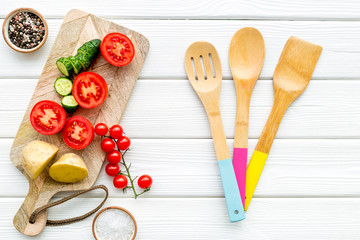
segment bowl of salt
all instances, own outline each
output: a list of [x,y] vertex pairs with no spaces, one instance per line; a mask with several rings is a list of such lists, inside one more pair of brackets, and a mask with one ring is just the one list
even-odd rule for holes
[[120,207],[113,206],[102,209],[96,216],[93,221],[92,230],[95,240],[134,240],[136,236],[137,230],[137,225],[135,219],[131,213],[125,209]]

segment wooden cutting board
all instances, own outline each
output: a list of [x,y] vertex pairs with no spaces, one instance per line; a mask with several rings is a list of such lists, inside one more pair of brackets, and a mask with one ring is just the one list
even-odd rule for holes
[[[87,109],[79,108],[73,115],[80,115],[88,119],[94,125],[99,122],[103,122],[110,126],[119,123],[136,81],[138,77],[150,46],[147,38],[136,32],[106,20],[79,10],[71,10],[65,17],[35,90],[18,131],[11,149],[10,158],[13,163],[27,178],[29,182],[29,191],[22,205],[16,214],[13,221],[14,225],[18,231],[27,235],[37,235],[45,228],[47,217],[47,211],[41,212],[33,225],[29,223],[29,218],[33,210],[48,203],[55,194],[62,191],[75,191],[89,188],[95,183],[106,155],[100,148],[100,137],[96,136],[91,144],[83,150],[73,150],[65,144],[60,133],[49,136],[42,135],[36,132],[30,124],[29,115],[34,105],[41,100],[52,100],[60,104],[61,98],[54,90],[54,82],[61,74],[55,64],[57,59],[64,56],[75,55],[77,50],[83,43],[96,38],[102,39],[107,34],[111,32],[119,32],[128,36],[133,42],[135,49],[135,57],[129,65],[120,68],[108,64],[100,54],[89,70],[99,74],[106,80],[109,90],[108,97],[102,105],[93,109]],[[63,153],[73,152],[83,157],[89,171],[88,176],[82,181],[72,184],[57,183],[48,176],[48,167],[37,179],[33,180],[27,175],[22,165],[22,150],[26,144],[36,139],[51,143],[59,147],[55,162]]]

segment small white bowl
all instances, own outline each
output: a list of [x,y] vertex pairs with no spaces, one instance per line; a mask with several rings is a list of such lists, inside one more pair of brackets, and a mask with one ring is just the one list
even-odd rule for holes
[[[2,29],[3,36],[5,41],[8,45],[10,47],[16,51],[24,53],[34,52],[42,47],[46,40],[48,35],[48,26],[46,21],[44,17],[37,11],[31,8],[18,8],[9,13],[4,20],[3,24]],[[20,12],[30,12],[36,15],[41,19],[44,24],[45,30],[45,35],[43,39],[39,45],[35,47],[30,49],[26,49],[20,48],[13,44],[9,38],[8,30],[10,21],[13,17],[15,15]]]

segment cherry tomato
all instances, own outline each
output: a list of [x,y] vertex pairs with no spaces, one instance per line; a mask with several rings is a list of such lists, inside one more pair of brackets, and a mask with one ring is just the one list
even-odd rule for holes
[[117,175],[113,180],[113,184],[116,188],[123,189],[127,186],[128,182],[127,178],[123,175]]
[[116,164],[118,164],[121,160],[121,153],[119,151],[115,150],[112,151],[108,153],[107,153],[106,157],[109,163]]
[[152,178],[148,175],[145,174],[145,175],[140,176],[138,180],[138,186],[143,189],[150,188],[152,184]]
[[36,131],[42,134],[47,135],[51,135],[57,133],[62,130],[66,122],[66,113],[64,109],[58,103],[51,101],[45,100],[37,103],[32,109],[30,116],[30,120],[31,124]]
[[110,163],[106,165],[105,170],[107,174],[107,175],[111,176],[115,176],[119,173],[120,169],[119,165],[117,164],[112,164]]
[[83,117],[79,116],[76,116],[69,118],[66,123],[62,132],[63,139],[66,144],[70,147],[77,150],[83,149],[89,145],[92,141],[94,137],[94,129],[90,121]]
[[108,126],[106,124],[102,123],[98,123],[95,127],[95,133],[100,136],[104,136],[108,131]]
[[114,150],[115,146],[115,142],[111,139],[110,138],[106,138],[102,140],[101,145],[101,149],[106,152],[112,152],[110,151]]
[[85,72],[78,75],[75,79],[73,83],[73,88],[72,93],[76,101],[81,107],[89,109],[94,108],[102,104],[105,100],[107,96],[108,92],[108,88],[106,83],[104,79],[98,74],[91,72]]
[[121,67],[126,65],[130,63],[132,60],[135,54],[135,49],[133,44],[129,38],[125,35],[120,33],[113,32],[115,33],[110,33],[104,37],[104,38],[101,43],[100,50],[102,54],[106,61],[115,66]]
[[121,126],[119,125],[113,125],[110,129],[110,136],[115,139],[119,139],[122,138],[123,132],[123,130]]
[[130,147],[131,143],[130,139],[128,137],[124,136],[122,137],[124,138],[119,139],[117,142],[117,147],[122,151],[124,151]]

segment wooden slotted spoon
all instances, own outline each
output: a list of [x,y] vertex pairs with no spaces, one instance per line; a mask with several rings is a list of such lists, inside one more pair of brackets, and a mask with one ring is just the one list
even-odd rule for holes
[[261,34],[257,29],[249,27],[241,29],[235,33],[231,41],[229,51],[229,61],[237,93],[237,108],[234,143],[233,165],[242,199],[243,206],[245,203],[246,170],[247,167],[248,137],[249,117],[249,110],[252,91],[260,74],[264,62],[265,54],[265,47],[264,40]]
[[245,217],[242,202],[235,175],[232,162],[226,140],[221,117],[219,103],[222,77],[221,64],[218,54],[214,46],[207,42],[194,42],[187,50],[185,56],[185,66],[188,77],[192,86],[202,102],[208,116],[216,153],[217,158],[226,201],[228,210],[229,217],[231,222],[242,221]]
[[306,89],[322,51],[322,47],[292,36],[288,40],[281,55],[275,70],[273,78],[274,90],[275,94],[273,107],[265,126],[259,139],[247,169],[246,177],[245,210],[247,210],[264,166],[274,139],[280,124],[282,118],[290,104]]

